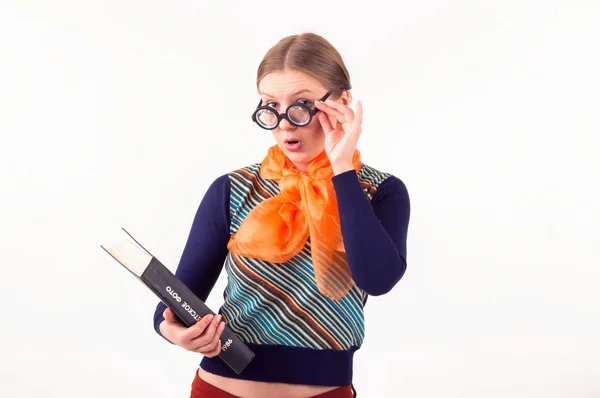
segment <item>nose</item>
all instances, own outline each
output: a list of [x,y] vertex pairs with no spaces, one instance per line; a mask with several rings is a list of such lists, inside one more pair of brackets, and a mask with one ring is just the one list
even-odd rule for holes
[[280,122],[279,127],[280,129],[285,131],[294,130],[296,129],[296,126],[292,125],[286,118],[282,118],[282,119]]

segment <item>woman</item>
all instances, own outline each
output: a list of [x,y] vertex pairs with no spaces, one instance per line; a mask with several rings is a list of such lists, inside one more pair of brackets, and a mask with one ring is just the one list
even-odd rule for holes
[[[340,54],[320,35],[305,33],[284,38],[268,51],[258,69],[257,86],[261,99],[251,118],[262,128],[272,132],[275,142],[262,162],[235,170],[216,179],[210,186],[197,211],[176,275],[203,300],[207,299],[224,265],[228,276],[223,305],[216,317],[205,317],[189,328],[184,327],[161,302],[156,308],[155,329],[165,339],[188,350],[204,354],[192,384],[192,397],[296,398],[315,397],[343,398],[356,396],[352,381],[353,354],[362,345],[364,334],[363,307],[369,295],[382,295],[390,291],[404,274],[406,267],[406,239],[410,209],[408,192],[400,179],[361,163],[357,143],[361,132],[362,104],[358,101],[355,113],[350,107],[350,78]],[[218,356],[221,349],[220,335],[226,323],[255,352],[255,358],[240,375],[236,374]]]

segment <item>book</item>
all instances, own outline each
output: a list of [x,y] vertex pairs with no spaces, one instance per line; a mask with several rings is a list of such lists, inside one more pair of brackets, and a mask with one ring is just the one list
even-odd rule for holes
[[[133,238],[125,229],[121,228],[118,236],[107,245],[100,246],[156,295],[164,304],[168,306],[185,326],[189,327],[208,314],[217,315],[161,262]],[[222,347],[219,357],[239,375],[253,359],[255,355],[232,330],[226,325],[220,337]]]

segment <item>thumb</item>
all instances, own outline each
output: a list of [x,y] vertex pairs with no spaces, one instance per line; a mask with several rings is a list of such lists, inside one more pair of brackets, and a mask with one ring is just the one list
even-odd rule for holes
[[327,133],[326,134],[326,139],[333,143],[338,143],[342,138],[345,135],[343,130],[341,129],[334,129]]
[[163,313],[163,315],[166,321],[170,322],[169,323],[177,321],[174,315],[174,314],[170,308],[167,308]]

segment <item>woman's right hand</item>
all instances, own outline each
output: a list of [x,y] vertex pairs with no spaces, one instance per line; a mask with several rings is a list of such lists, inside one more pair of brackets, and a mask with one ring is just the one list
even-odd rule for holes
[[198,320],[194,325],[187,327],[179,321],[170,308],[167,308],[163,313],[165,320],[159,325],[159,329],[163,336],[173,343],[189,351],[200,353],[209,358],[219,355],[221,348],[221,344],[220,337],[225,327],[225,323],[221,321],[221,315],[207,315]]

